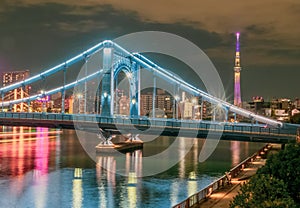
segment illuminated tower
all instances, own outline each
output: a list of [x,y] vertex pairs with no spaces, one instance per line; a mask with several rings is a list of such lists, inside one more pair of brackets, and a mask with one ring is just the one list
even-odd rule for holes
[[236,51],[235,58],[234,75],[234,105],[241,107],[242,105],[241,99],[240,82],[240,73],[241,69],[240,64],[240,52],[239,39],[240,33],[236,33]]

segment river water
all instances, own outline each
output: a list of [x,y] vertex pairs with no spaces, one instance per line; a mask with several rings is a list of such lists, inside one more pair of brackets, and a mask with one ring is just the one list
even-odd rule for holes
[[[60,130],[44,128],[14,127],[8,127],[2,126],[0,130],[0,207],[31,207],[42,208],[47,207],[51,208],[68,207],[80,208],[85,207],[170,207],[180,202],[190,195],[200,190],[222,175],[228,170],[258,150],[265,144],[230,141],[220,141],[216,149],[210,157],[203,163],[198,163],[198,156],[205,140],[201,139],[178,138],[179,144],[183,146],[192,141],[194,145],[185,157],[169,169],[155,175],[144,177],[137,177],[144,169],[142,160],[143,156],[150,156],[164,150],[175,140],[171,137],[160,137],[150,142],[145,142],[143,150],[137,150],[130,153],[126,153],[124,167],[129,177],[117,174],[112,171],[107,171],[104,167],[114,170],[117,161],[114,155],[97,155],[95,161],[90,158],[83,148],[74,130]],[[177,149],[179,155],[181,155],[180,145]]]

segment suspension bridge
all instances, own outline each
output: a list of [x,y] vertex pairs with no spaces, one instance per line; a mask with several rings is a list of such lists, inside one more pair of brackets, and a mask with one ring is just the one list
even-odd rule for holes
[[[145,134],[176,135],[203,138],[210,132],[217,133],[222,133],[222,139],[235,140],[285,143],[291,140],[296,140],[298,126],[283,123],[254,113],[234,105],[208,93],[189,83],[170,71],[161,67],[142,54],[129,52],[118,44],[112,41],[106,40],[70,59],[52,68],[45,70],[38,74],[16,83],[0,88],[0,92],[2,99],[0,106],[3,109],[0,113],[0,123],[3,125],[16,125],[45,126],[59,128],[74,128],[75,126],[83,130],[90,130],[96,125],[106,131],[117,131],[144,132]],[[171,85],[174,90],[173,95],[178,95],[180,91],[188,93],[193,96],[199,97],[217,108],[222,109],[223,114],[220,121],[213,119],[209,121],[172,118],[168,119],[155,117],[155,100],[157,84],[157,79],[160,79]],[[56,94],[61,93],[61,113],[29,112],[6,112],[5,109],[10,109],[13,105],[26,102],[29,107],[33,101]],[[19,99],[9,100],[4,100],[5,94],[15,89],[33,85],[34,83],[43,81],[58,73],[63,73],[62,81],[55,87],[51,89],[38,92]],[[152,89],[153,87],[152,112],[152,116],[146,117],[141,115],[141,71],[145,70],[153,74]],[[118,83],[118,76],[121,71],[125,73],[129,83],[129,113],[125,116],[119,116],[117,110],[116,94]],[[78,105],[83,105],[82,112],[78,107],[78,112],[70,114],[65,113],[65,101],[66,91],[73,89],[81,92],[81,100]],[[74,80],[67,83],[67,72],[71,66],[79,63],[83,61],[85,65],[95,58],[96,53],[98,58],[97,64],[90,67],[85,67],[80,75]],[[231,123],[227,122],[229,113],[248,119],[251,123]],[[88,96],[88,83],[97,83],[95,89],[92,94]],[[173,98],[173,105],[176,105],[177,100]],[[92,106],[92,109],[88,109],[88,105]],[[81,124],[76,126],[76,122]]]

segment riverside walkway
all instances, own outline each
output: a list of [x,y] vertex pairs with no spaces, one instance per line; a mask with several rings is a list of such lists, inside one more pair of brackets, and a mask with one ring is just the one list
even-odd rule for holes
[[[194,204],[193,208],[201,207],[202,208],[228,208],[230,203],[233,199],[238,193],[240,189],[241,185],[248,181],[250,177],[254,175],[259,168],[265,165],[266,159],[265,159],[261,157],[257,157],[252,163],[239,174],[231,180],[232,185],[227,186],[211,194],[206,200],[199,204]],[[280,145],[272,144],[271,153],[271,155],[273,151],[277,152],[280,148]]]
[[192,207],[194,208],[198,207],[205,208],[228,208],[230,203],[233,199],[238,193],[242,184],[246,182],[249,178],[255,174],[257,170],[265,164],[266,159],[258,158],[251,162],[251,163],[249,167],[244,169],[244,171],[242,172],[236,177],[231,180],[232,185],[230,185],[219,190],[210,195],[208,199],[202,203],[196,205]]
[[204,188],[198,192],[190,196],[183,201],[172,207],[175,208],[195,208],[199,207],[212,208],[216,208],[229,207],[229,204],[238,193],[242,184],[246,183],[249,179],[252,176],[256,173],[259,168],[265,165],[266,159],[267,154],[274,152],[278,152],[282,147],[278,144],[266,144],[265,146],[251,156],[247,158],[228,172],[224,175]]

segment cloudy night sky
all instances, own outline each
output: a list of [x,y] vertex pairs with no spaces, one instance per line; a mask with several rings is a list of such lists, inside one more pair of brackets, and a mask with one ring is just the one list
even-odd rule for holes
[[233,93],[233,72],[235,49],[235,31],[241,31],[241,88],[243,100],[249,100],[253,96],[262,96],[267,100],[275,97],[300,97],[300,29],[299,25],[300,15],[300,0],[270,0],[236,1],[230,0],[224,1],[216,0],[204,1],[194,0],[184,1],[180,0],[150,1],[127,0],[129,1],[89,0],[76,1],[72,0],[1,0],[0,7],[0,72],[29,69],[32,74],[36,74],[69,58],[105,39],[113,39],[129,33],[148,30],[170,32],[181,36],[191,41],[200,47],[210,58],[215,65],[222,79],[226,92],[227,97],[231,97]]

